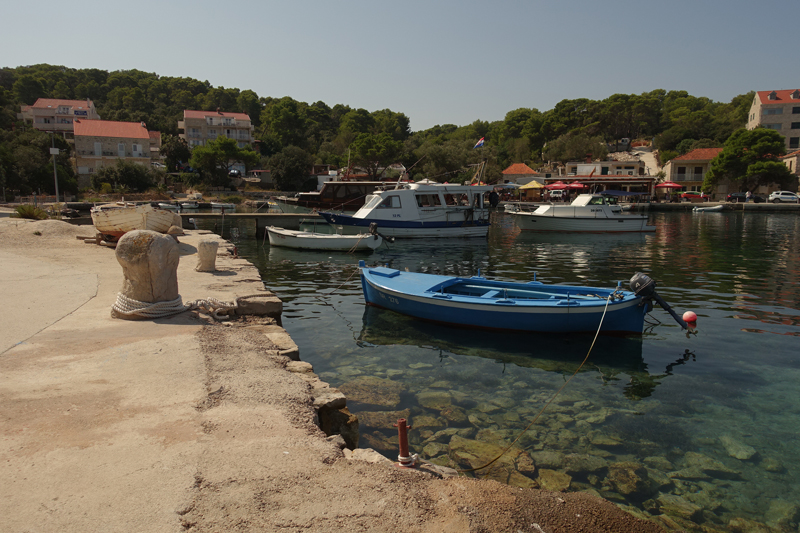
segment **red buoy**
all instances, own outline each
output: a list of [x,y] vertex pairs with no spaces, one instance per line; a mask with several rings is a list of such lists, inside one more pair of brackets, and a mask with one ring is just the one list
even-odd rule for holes
[[691,311],[687,311],[682,315],[683,320],[687,323],[696,323],[697,319],[697,314]]

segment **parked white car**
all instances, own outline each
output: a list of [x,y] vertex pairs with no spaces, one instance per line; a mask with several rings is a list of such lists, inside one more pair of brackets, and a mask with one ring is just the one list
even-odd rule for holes
[[768,198],[769,202],[777,203],[779,202],[800,203],[800,197],[795,193],[788,191],[775,191],[770,194]]

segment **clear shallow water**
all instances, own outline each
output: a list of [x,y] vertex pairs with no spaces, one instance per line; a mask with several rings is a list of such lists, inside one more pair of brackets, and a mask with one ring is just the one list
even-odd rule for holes
[[348,407],[361,418],[361,443],[396,459],[396,430],[390,425],[400,415],[410,418],[412,452],[426,459],[461,468],[477,466],[496,449],[514,440],[577,368],[590,347],[592,336],[489,333],[432,325],[363,305],[356,260],[414,271],[507,279],[558,283],[611,286],[643,270],[658,283],[658,292],[679,312],[693,310],[699,315],[698,335],[688,338],[661,308],[650,314],[660,323],[648,328],[641,338],[600,337],[584,367],[516,445],[535,460],[537,474],[522,462],[507,462],[477,474],[521,486],[550,477],[575,489],[597,493],[634,512],[667,515],[686,528],[696,524],[723,531],[731,519],[748,519],[780,527],[793,523],[800,495],[800,295],[798,249],[800,218],[795,215],[736,213],[651,213],[655,235],[554,235],[520,234],[509,215],[495,212],[488,240],[438,241],[399,241],[368,256],[264,248],[252,236],[252,228],[241,227],[240,251],[260,268],[265,284],[284,300],[284,325],[321,378],[348,393]]

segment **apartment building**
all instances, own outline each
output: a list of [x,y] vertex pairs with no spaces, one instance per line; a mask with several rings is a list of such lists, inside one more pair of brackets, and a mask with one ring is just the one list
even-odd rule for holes
[[248,114],[241,113],[233,113],[217,111],[204,111],[184,110],[184,120],[178,122],[178,129],[184,131],[179,136],[187,141],[190,148],[202,145],[219,137],[225,137],[236,140],[240,149],[252,143],[254,127]]
[[795,90],[757,91],[751,106],[746,127],[750,130],[760,126],[778,131],[785,139],[787,151],[793,151],[800,148],[800,88]]
[[60,133],[71,139],[74,130],[74,120],[101,120],[93,103],[90,99],[84,100],[72,100],[39,98],[33,105],[23,106],[17,118],[32,124],[34,128],[43,131]]
[[151,166],[151,136],[143,122],[125,122],[94,120],[74,120],[75,158],[78,175],[78,187],[88,187],[91,183],[91,174],[102,168],[114,165],[119,158],[147,166]]
[[683,155],[677,157],[671,160],[665,165],[663,170],[666,174],[666,181],[671,181],[684,186],[685,190],[690,191],[700,191],[706,174],[710,168],[710,162],[724,149],[720,148],[703,148],[701,149],[695,149]]

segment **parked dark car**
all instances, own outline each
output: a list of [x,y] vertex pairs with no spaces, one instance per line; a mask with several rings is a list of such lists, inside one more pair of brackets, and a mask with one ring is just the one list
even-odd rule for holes
[[[731,202],[746,202],[746,192],[735,192],[727,195],[726,201]],[[765,202],[765,197],[753,194],[752,193],[750,201],[754,203],[761,203]]]
[[734,192],[729,194],[728,194],[726,198],[726,201],[731,202],[745,202],[746,200],[746,193],[742,192]]

